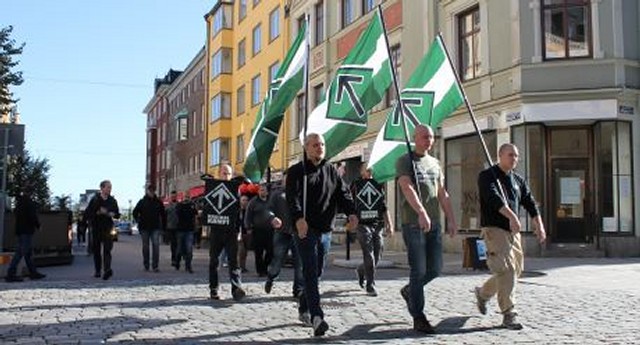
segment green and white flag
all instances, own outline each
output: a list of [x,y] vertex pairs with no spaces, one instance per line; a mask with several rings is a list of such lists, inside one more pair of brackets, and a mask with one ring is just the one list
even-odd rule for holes
[[[346,57],[342,65],[337,71],[335,76],[328,89],[324,99],[313,111],[309,116],[307,133],[315,133],[322,134],[325,140],[326,160],[336,155],[349,145],[355,139],[366,131],[369,110],[380,102],[385,92],[392,83],[391,65],[382,20],[380,14],[377,10],[370,23]],[[300,134],[301,143],[303,141],[304,129]]]
[[[429,124],[434,129],[464,102],[463,95],[451,64],[448,60],[444,45],[439,35],[431,46],[429,51],[408,81],[401,93],[410,141],[413,142],[413,135],[416,124]],[[398,158],[407,152],[404,129],[402,123],[401,113],[397,106],[388,115],[385,123],[377,137],[370,158],[368,166],[373,169],[373,176],[377,181],[382,182],[395,178],[395,164]]]
[[255,182],[259,181],[267,167],[283,121],[284,113],[296,96],[298,91],[303,87],[307,67],[308,45],[307,25],[304,26],[294,41],[276,75],[274,80],[270,81],[270,85],[257,116],[252,132],[252,136],[247,149],[244,167],[244,173],[246,177]]

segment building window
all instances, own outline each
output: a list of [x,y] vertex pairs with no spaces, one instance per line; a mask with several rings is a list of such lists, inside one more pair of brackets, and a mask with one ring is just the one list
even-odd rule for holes
[[[479,229],[480,225],[480,202],[477,184],[478,173],[486,168],[486,159],[481,145],[479,145],[479,138],[476,134],[467,136],[446,140],[445,147],[446,145],[446,176],[445,183],[450,196],[452,206],[455,218],[460,222],[459,225],[461,229]],[[496,132],[483,133],[489,152],[497,152]]]
[[374,9],[375,5],[375,1],[373,0],[362,0],[362,5],[363,15],[366,14]]
[[344,28],[354,21],[353,10],[353,0],[341,0],[341,28]]
[[302,130],[304,126],[305,116],[305,95],[304,93],[297,95],[296,99],[297,121],[297,132],[298,134]]
[[481,57],[480,50],[481,42],[480,19],[480,14],[479,7],[475,7],[458,16],[458,30],[459,36],[458,40],[459,62],[459,72],[462,80],[468,80],[476,78],[481,72]]
[[219,93],[213,97],[211,101],[211,122],[217,121],[221,118],[230,118],[231,110],[231,95],[228,93]]
[[245,153],[244,142],[244,134],[241,134],[237,136],[236,141],[236,149],[237,147],[236,156],[236,163],[242,163],[244,160]]
[[544,0],[542,8],[542,21],[544,37],[544,43],[543,51],[547,60],[572,58],[581,57],[589,57],[591,54],[591,45],[590,0]]
[[213,26],[212,30],[213,34],[212,36],[216,36],[222,29],[232,29],[232,5],[221,5],[216,11],[213,16]]
[[301,15],[297,20],[297,21],[298,27],[297,25],[298,32],[301,32],[305,24],[305,15]]
[[231,73],[232,63],[231,58],[232,54],[232,50],[229,48],[220,48],[214,55],[212,59],[212,78],[216,78],[223,73]]
[[196,136],[197,132],[197,119],[198,121],[197,113],[196,111],[192,111],[191,115],[192,129],[192,136]]
[[271,41],[279,37],[280,33],[280,24],[279,7],[278,7],[271,12],[269,16],[269,41]]
[[318,45],[324,41],[324,10],[323,1],[319,1],[321,2],[316,3],[315,8],[315,28],[314,26],[315,34],[315,44]]
[[603,232],[634,233],[634,212],[632,154],[632,131],[630,122],[602,122],[596,125],[596,164],[598,202],[597,204],[600,227]]
[[201,103],[200,129],[201,132],[204,132],[206,120],[206,117],[205,102]]
[[247,11],[247,0],[240,0],[239,3],[239,21],[240,21],[246,17]]
[[[391,59],[393,64],[397,79],[399,85],[401,85],[401,61],[402,59],[400,45],[396,45],[391,48]],[[395,87],[391,86],[387,91],[385,95],[385,106],[389,108],[392,104],[392,102],[396,100],[396,92]]]
[[258,75],[252,79],[252,92],[251,96],[252,102],[252,106],[255,106],[259,104],[261,99],[261,77],[262,76]]
[[253,30],[252,36],[253,40],[252,45],[252,52],[254,56],[258,54],[261,50],[261,24],[258,24]]
[[229,161],[229,138],[219,138],[210,142],[210,147],[211,157],[210,166],[215,166],[225,162]]
[[237,107],[237,111],[236,111],[238,115],[243,114],[245,111],[245,87],[244,85],[239,88],[238,89],[236,95]]
[[237,58],[238,68],[240,68],[245,65],[246,61],[246,39],[243,38],[238,44],[238,49]]
[[278,61],[274,63],[269,67],[269,79],[267,79],[271,82],[276,78],[280,65],[280,64]]
[[188,117],[186,116],[180,116],[176,121],[176,137],[177,141],[184,141],[188,139]]
[[319,84],[313,87],[313,107],[317,107],[319,103],[323,100],[324,96],[324,87],[322,83]]

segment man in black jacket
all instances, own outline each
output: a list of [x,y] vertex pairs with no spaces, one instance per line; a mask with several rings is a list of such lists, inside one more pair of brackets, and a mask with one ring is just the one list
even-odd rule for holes
[[166,227],[166,214],[163,203],[155,194],[155,186],[149,185],[146,189],[145,195],[136,205],[132,212],[132,214],[138,225],[142,240],[142,245],[143,263],[145,271],[149,271],[149,243],[151,239],[152,253],[151,267],[154,272],[159,272],[159,248],[160,234]]
[[[325,153],[325,144],[324,139],[321,135],[313,133],[307,135],[304,140],[304,148],[307,160],[296,164],[289,168],[287,173],[286,194],[291,216],[296,228],[299,252],[302,259],[305,284],[305,289],[300,300],[302,306],[305,302],[308,307],[314,336],[323,336],[330,326],[324,321],[324,315],[320,305],[320,298],[318,288],[318,265],[326,254],[322,248],[321,241],[322,234],[332,231],[331,225],[337,209],[349,215],[350,226],[357,226],[358,222],[351,194],[335,168],[324,159]],[[306,182],[306,201],[303,196]]]
[[17,265],[23,257],[30,273],[29,276],[32,280],[41,279],[46,276],[38,272],[32,260],[32,240],[34,232],[40,228],[40,225],[37,213],[37,206],[29,196],[31,187],[27,186],[21,194],[17,198],[15,212],[15,231],[18,241],[15,253],[9,266],[5,280],[8,282],[19,282],[24,280],[16,275]]
[[273,213],[270,211],[268,203],[268,192],[267,185],[264,183],[260,185],[258,195],[251,200],[247,207],[244,220],[247,231],[252,233],[253,237],[253,245],[255,260],[256,271],[259,277],[263,277],[267,276],[268,268],[273,256],[273,227],[271,223],[274,217]]
[[100,183],[100,192],[95,195],[91,200],[85,211],[85,215],[91,226],[92,235],[95,272],[94,277],[99,278],[104,264],[104,272],[103,279],[108,280],[113,274],[111,267],[111,251],[113,247],[113,241],[110,233],[114,225],[113,219],[120,219],[119,207],[114,197],[110,195],[112,187],[110,180],[105,180]]

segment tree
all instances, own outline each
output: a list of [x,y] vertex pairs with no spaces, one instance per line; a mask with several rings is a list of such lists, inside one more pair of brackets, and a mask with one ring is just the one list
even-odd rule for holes
[[19,61],[14,60],[14,57],[21,54],[25,45],[24,42],[17,47],[15,40],[11,39],[10,36],[13,30],[12,26],[0,28],[0,114],[8,114],[11,108],[18,100],[13,98],[13,94],[8,87],[13,86],[20,86],[23,82],[22,71],[16,71],[12,72],[12,69],[18,65]]
[[71,197],[70,195],[66,195],[62,194],[64,195],[56,196],[54,198],[53,204],[52,206],[57,210],[70,210],[72,202]]
[[8,176],[7,183],[7,191],[10,196],[17,196],[23,190],[31,195],[33,199],[41,208],[50,209],[50,201],[51,195],[48,183],[50,165],[48,159],[44,158],[33,158],[29,152],[25,150],[22,156],[18,156],[10,158],[7,169]]

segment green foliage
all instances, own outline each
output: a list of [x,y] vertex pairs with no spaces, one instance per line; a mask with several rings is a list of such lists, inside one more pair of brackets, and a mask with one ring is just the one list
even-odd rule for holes
[[26,149],[22,156],[13,157],[9,159],[7,171],[8,175],[7,184],[7,191],[10,196],[16,196],[23,191],[29,194],[33,199],[41,208],[48,209],[51,207],[50,201],[51,195],[48,182],[50,167],[48,159],[44,158],[33,158]]
[[19,61],[13,59],[22,53],[25,44],[23,43],[17,46],[15,40],[10,38],[11,32],[14,30],[12,26],[0,28],[0,112],[6,112],[11,105],[16,103],[18,100],[13,98],[13,94],[9,89],[10,86],[20,86],[23,82],[22,71],[12,71],[19,63]]
[[53,205],[52,205],[54,209],[59,210],[67,210],[71,209],[72,200],[70,195],[66,195],[62,194],[64,195],[56,196],[54,198]]

